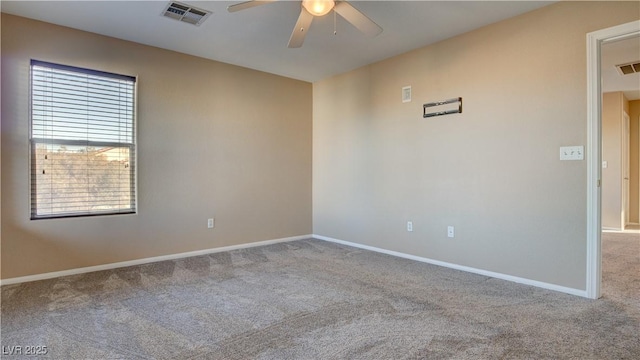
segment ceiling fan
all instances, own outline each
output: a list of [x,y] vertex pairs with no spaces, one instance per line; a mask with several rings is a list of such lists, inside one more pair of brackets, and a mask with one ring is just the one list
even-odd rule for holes
[[[302,0],[300,14],[290,38],[288,45],[289,48],[297,48],[301,47],[304,41],[307,30],[310,26],[314,17],[324,16],[333,10],[334,12],[338,14],[365,34],[372,37],[379,34],[384,30],[378,25],[346,1],[322,0]],[[231,5],[226,9],[230,12],[234,12],[273,2],[278,0],[253,0]]]

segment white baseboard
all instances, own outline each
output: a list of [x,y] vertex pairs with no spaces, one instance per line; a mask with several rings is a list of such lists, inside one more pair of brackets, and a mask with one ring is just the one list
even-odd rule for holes
[[332,238],[315,234],[290,237],[256,242],[201,250],[133,260],[66,270],[0,280],[0,286],[29,282],[98,271],[108,270],[163,261],[210,254],[215,253],[248,248],[312,238],[325,241],[332,242],[394,256],[477,274],[560,292],[583,297],[587,297],[586,291],[513,276],[475,268],[445,262],[417,256],[370,246]]
[[0,280],[0,286],[48,279],[66,276],[113,269],[150,263],[196,256],[248,248],[312,238],[311,234],[256,242],[208,249],[194,251],[167,255],[139,259],[121,262],[85,267],[26,276]]
[[618,228],[606,227],[602,227],[602,232],[620,232],[624,230],[620,228]]
[[617,227],[618,228],[610,227],[602,227],[602,231],[605,232],[623,232],[625,231],[627,226],[636,226],[640,225],[640,223],[630,222],[632,223],[627,223],[625,226],[625,228],[621,228]]
[[360,244],[319,235],[313,234],[313,238],[326,241],[363,249],[403,258],[431,264],[467,272],[486,276],[532,286],[583,297],[587,297],[587,291],[557,285],[538,281],[509,275],[450,263],[398,252]]

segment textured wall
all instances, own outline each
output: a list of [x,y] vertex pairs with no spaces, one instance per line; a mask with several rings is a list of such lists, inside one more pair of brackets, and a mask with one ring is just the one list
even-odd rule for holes
[[[559,146],[586,145],[586,33],[639,19],[640,5],[636,2],[561,2],[526,14],[314,84],[313,155],[313,215],[316,234],[577,289],[585,289],[586,251],[586,161],[559,161]],[[422,103],[463,96],[464,113],[428,119],[422,119]],[[413,102],[401,103],[401,88],[407,84],[413,87]],[[455,226],[456,238],[446,238],[447,225]],[[413,221],[413,232],[406,232],[407,220]]]
[[[312,84],[133,43],[3,14],[1,23],[2,95],[2,278],[8,278],[135,259],[307,234],[311,233],[311,166]],[[29,221],[29,112],[29,62],[30,58],[70,65],[138,76],[138,215]],[[207,230],[206,219],[215,216],[216,229]]]

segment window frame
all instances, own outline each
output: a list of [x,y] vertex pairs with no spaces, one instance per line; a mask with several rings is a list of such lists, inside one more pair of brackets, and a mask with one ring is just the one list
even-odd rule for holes
[[[29,118],[28,122],[29,152],[29,204],[30,220],[39,220],[69,218],[102,216],[119,215],[135,215],[138,211],[137,164],[137,98],[138,80],[137,76],[130,76],[109,72],[31,59],[29,65]],[[133,86],[132,102],[131,143],[121,142],[61,139],[53,138],[42,138],[34,137],[33,131],[34,119],[34,76],[33,65],[47,67],[60,70],[121,80],[131,81]],[[133,193],[130,197],[130,210],[111,210],[88,212],[69,212],[46,215],[38,215],[38,205],[37,199],[38,187],[36,177],[36,169],[37,165],[36,150],[38,144],[66,146],[105,147],[122,148],[127,148],[129,153],[129,187]]]

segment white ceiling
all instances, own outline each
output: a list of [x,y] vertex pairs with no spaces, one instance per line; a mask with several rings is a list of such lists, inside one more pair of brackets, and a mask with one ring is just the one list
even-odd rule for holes
[[205,1],[183,0],[182,2],[214,12],[205,22],[198,27],[161,16],[169,1],[11,1],[1,0],[0,4],[2,12],[39,20],[193,55],[311,82],[341,73],[458,35],[486,25],[548,5],[554,1],[350,1],[353,5],[384,28],[383,33],[375,38],[367,38],[338,15],[337,22],[338,35],[333,35],[334,19],[332,14],[314,20],[302,48],[296,49],[286,48],[289,38],[300,11],[300,1],[280,1],[233,13],[226,12],[227,6],[240,1]]
[[631,38],[602,45],[601,58],[601,65],[602,87],[603,92],[623,91],[628,100],[636,100],[640,99],[640,73],[623,75],[617,70],[616,65],[626,64],[632,62],[640,62],[640,36],[636,36]]
[[[339,16],[337,22],[338,35],[333,35],[333,15],[315,19],[301,49],[287,49],[287,42],[300,10],[300,2],[284,0],[235,13],[227,13],[226,7],[239,1],[203,1],[191,0],[181,1],[214,12],[199,28],[160,16],[169,1],[2,1],[0,3],[2,12],[26,17],[233,64],[311,82],[344,72],[424,46],[552,3],[536,1],[351,1],[352,4],[384,28],[384,32],[376,38],[367,38]],[[614,65],[640,60],[640,36],[603,45],[602,52],[603,92],[623,91],[629,100],[640,100],[640,74],[620,75]]]

